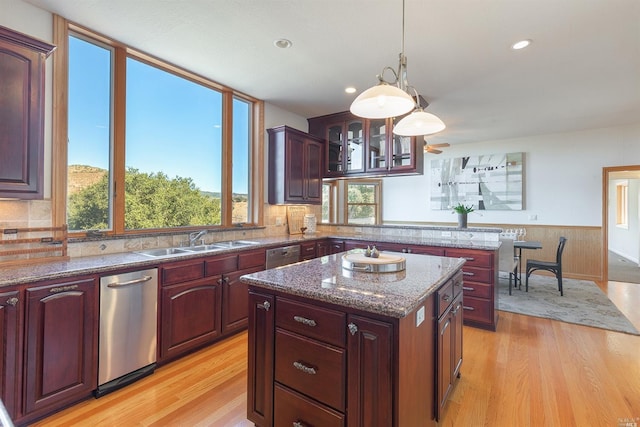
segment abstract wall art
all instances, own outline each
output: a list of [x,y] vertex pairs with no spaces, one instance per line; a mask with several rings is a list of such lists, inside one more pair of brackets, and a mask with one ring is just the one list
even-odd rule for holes
[[478,210],[524,210],[524,153],[508,153],[506,154],[492,154],[437,160],[431,160],[431,210],[449,210],[458,203],[471,204]]

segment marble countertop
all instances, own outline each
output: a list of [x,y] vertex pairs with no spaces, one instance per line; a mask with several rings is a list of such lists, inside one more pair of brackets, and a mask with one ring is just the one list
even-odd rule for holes
[[437,289],[460,269],[464,263],[465,259],[412,254],[396,254],[406,259],[406,270],[394,273],[370,273],[350,271],[342,267],[343,252],[299,263],[242,276],[242,281],[254,286],[289,294],[397,318],[405,317],[415,309]]
[[348,235],[322,234],[304,236],[300,235],[257,238],[250,238],[260,244],[236,249],[223,250],[212,253],[175,254],[170,256],[153,258],[131,252],[72,258],[68,260],[56,261],[19,266],[4,266],[0,271],[0,288],[19,284],[30,283],[46,280],[53,280],[83,274],[100,274],[112,272],[124,268],[150,268],[166,262],[198,258],[205,256],[211,256],[255,248],[292,244],[326,238],[361,240],[365,241],[398,243],[472,249],[494,250],[499,248],[499,241],[441,239],[394,236]]

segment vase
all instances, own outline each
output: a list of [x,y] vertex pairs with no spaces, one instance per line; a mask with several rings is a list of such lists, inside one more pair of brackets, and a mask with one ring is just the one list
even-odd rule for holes
[[458,213],[458,228],[467,228],[467,213]]

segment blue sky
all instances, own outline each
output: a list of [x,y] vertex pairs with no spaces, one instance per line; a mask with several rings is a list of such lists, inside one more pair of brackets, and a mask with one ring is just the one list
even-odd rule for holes
[[[222,95],[218,92],[129,58],[127,62],[127,79],[126,166],[135,168],[145,172],[163,172],[171,178],[176,176],[192,178],[198,188],[205,191],[220,191],[221,183]],[[69,62],[69,164],[83,164],[107,169],[109,164],[111,69],[110,51],[71,36]],[[240,100],[234,100],[234,168],[233,172],[234,192],[247,193],[247,145],[250,109],[248,104]]]

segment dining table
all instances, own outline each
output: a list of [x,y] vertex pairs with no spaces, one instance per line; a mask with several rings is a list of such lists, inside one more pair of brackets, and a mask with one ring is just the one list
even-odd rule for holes
[[516,284],[520,289],[521,283],[522,259],[522,249],[531,250],[537,250],[542,249],[542,244],[540,241],[524,240],[514,240],[514,256],[518,256],[518,269],[516,273]]

